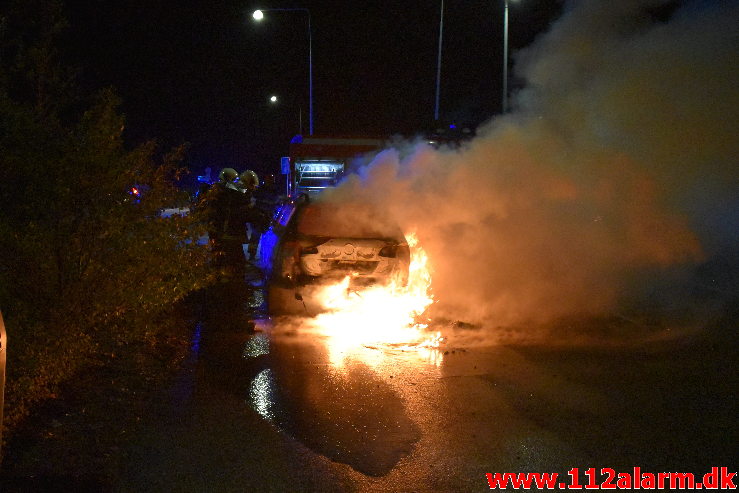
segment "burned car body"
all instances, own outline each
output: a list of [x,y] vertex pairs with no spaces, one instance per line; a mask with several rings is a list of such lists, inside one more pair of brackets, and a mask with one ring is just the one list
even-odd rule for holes
[[354,286],[383,283],[393,280],[402,283],[407,282],[410,259],[409,247],[401,230],[393,223],[385,220],[367,205],[356,203],[339,203],[321,200],[313,202],[303,198],[286,203],[279,208],[268,230],[262,236],[260,243],[260,265],[267,278],[269,308],[272,313],[288,311],[281,309],[299,294],[302,286],[338,281],[350,275]]

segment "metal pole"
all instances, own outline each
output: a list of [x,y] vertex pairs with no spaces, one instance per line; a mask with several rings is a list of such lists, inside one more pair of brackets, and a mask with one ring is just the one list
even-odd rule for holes
[[509,0],[505,0],[504,15],[504,50],[503,73],[503,87],[502,110],[504,114],[508,112],[508,20]]
[[440,84],[441,64],[442,56],[442,47],[443,27],[444,5],[444,1],[442,0],[441,1],[439,32],[438,52],[437,63],[436,95],[435,104],[435,120],[438,122],[439,118]]
[[7,355],[7,336],[1,310],[0,312],[0,461],[2,458],[2,440],[3,420],[4,398],[5,372]]
[[308,17],[308,24],[309,46],[309,135],[312,136],[313,134],[313,86],[312,63],[312,40],[311,19],[309,9],[304,9],[307,13]]

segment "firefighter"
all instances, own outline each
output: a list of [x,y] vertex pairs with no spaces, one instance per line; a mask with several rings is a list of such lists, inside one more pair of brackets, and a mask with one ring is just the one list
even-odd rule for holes
[[223,168],[219,175],[219,181],[214,184],[207,193],[204,206],[207,212],[207,217],[211,225],[210,237],[213,249],[217,256],[219,265],[223,265],[230,274],[240,274],[244,272],[245,264],[243,245],[246,241],[245,227],[251,207],[251,197],[247,197],[241,190],[237,184],[238,174],[233,168]]
[[236,181],[237,186],[242,189],[245,193],[249,192],[253,193],[257,188],[259,184],[259,180],[257,174],[253,171],[248,169],[241,173]]
[[259,241],[262,234],[266,228],[267,221],[260,209],[256,207],[256,192],[259,185],[259,180],[257,174],[251,170],[246,170],[240,174],[237,181],[237,185],[248,199],[250,206],[247,215],[246,221],[249,226],[248,247],[247,249],[250,262],[254,262],[256,258]]
[[274,175],[268,174],[264,178],[260,186],[254,192],[255,206],[262,216],[263,220],[264,231],[269,225],[269,221],[273,218],[278,207],[281,203],[281,198],[277,190]]

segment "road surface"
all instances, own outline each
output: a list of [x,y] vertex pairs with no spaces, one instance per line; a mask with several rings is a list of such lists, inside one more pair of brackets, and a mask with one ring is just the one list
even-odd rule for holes
[[[669,325],[651,331],[649,338],[620,337],[614,340],[557,339],[555,329],[547,340],[480,344],[477,335],[501,329],[481,327],[445,327],[449,342],[437,351],[377,345],[346,347],[327,337],[305,332],[299,319],[259,320],[259,331],[253,334],[215,303],[210,313],[226,314],[229,324],[219,316],[206,317],[196,334],[190,366],[162,403],[162,414],[154,417],[135,445],[123,491],[472,491],[489,490],[486,472],[558,472],[566,483],[568,470],[611,467],[617,472],[632,472],[635,466],[646,472],[693,472],[700,478],[714,466],[736,469],[737,426],[736,313],[728,310],[688,331],[672,334]],[[581,334],[626,333],[628,321],[582,320],[576,330]],[[249,306],[261,304],[260,289],[243,292]]]

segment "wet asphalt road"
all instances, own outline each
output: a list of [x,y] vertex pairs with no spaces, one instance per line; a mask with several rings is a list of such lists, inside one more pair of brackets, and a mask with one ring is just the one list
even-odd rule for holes
[[[135,448],[125,491],[488,491],[485,472],[566,472],[572,468],[609,467],[629,473],[636,465],[646,472],[708,472],[713,465],[736,469],[736,313],[730,313],[687,335],[634,344],[526,344],[471,345],[453,337],[442,350],[403,350],[391,347],[338,347],[328,338],[303,333],[294,320],[259,323],[260,331],[250,334],[244,321],[230,316],[216,303],[196,334],[190,366],[163,402],[161,412]],[[245,294],[258,306],[259,289]]]

